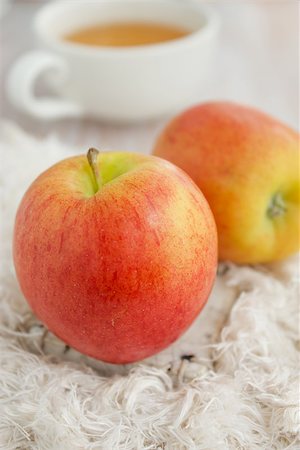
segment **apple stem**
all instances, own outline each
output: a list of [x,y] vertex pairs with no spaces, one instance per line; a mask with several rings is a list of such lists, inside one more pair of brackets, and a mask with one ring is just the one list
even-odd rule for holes
[[267,211],[268,216],[273,219],[274,217],[281,216],[287,211],[286,205],[284,200],[281,194],[279,193],[278,193],[274,195]]
[[96,149],[94,148],[90,148],[87,153],[87,158],[93,174],[96,187],[96,193],[103,185],[103,181],[100,173],[98,169],[97,159],[100,152]]

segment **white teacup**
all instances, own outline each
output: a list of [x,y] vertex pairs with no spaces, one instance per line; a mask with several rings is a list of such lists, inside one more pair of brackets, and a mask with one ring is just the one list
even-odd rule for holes
[[[7,92],[12,103],[19,109],[39,119],[55,119],[67,117],[89,116],[106,120],[123,121],[132,121],[148,119],[170,113],[194,102],[207,75],[211,57],[214,51],[219,20],[209,8],[191,1],[158,0],[154,1],[112,1],[100,2],[59,0],[42,7],[35,17],[34,28],[38,39],[46,50],[33,51],[23,56],[15,62],[8,76],[7,83]],[[63,40],[63,36],[84,27],[101,23],[122,21],[149,21],[187,28],[191,33],[182,38],[157,44],[129,47],[95,47],[67,42]],[[46,76],[46,81],[59,97],[39,97],[35,95],[36,80],[42,75]]]

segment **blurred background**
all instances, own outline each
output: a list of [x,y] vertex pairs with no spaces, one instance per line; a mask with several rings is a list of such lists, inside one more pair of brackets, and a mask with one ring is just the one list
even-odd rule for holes
[[[199,97],[194,99],[194,103],[201,101],[215,99],[225,99],[234,100],[260,108],[296,128],[299,122],[299,43],[298,2],[293,0],[221,0],[202,2],[208,3],[215,9],[221,20],[217,54]],[[104,123],[90,119],[72,119],[50,122],[43,122],[32,118],[15,110],[7,99],[4,82],[11,65],[18,56],[38,46],[31,27],[32,19],[36,11],[48,1],[44,0],[1,0],[1,72],[0,76],[1,94],[1,116],[15,122],[27,131],[37,136],[44,136],[50,133],[55,133],[62,140],[79,150],[93,144],[105,148],[118,148],[142,151],[150,151],[153,139],[169,118],[167,117],[138,124],[122,125]]]

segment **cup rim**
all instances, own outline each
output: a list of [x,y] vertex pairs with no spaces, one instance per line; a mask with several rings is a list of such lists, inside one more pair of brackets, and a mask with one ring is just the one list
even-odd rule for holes
[[[64,1],[56,0],[41,7],[34,16],[33,23],[33,27],[36,35],[45,43],[53,48],[68,51],[68,53],[77,54],[94,55],[92,56],[108,55],[122,57],[132,55],[158,53],[169,51],[188,46],[209,38],[217,33],[220,25],[220,20],[218,15],[211,6],[189,2],[179,4],[188,8],[194,8],[195,11],[199,11],[205,20],[204,26],[180,38],[160,43],[123,47],[111,47],[91,46],[69,42],[55,37],[51,38],[44,33],[39,23],[45,15],[49,13],[53,8],[61,5]],[[158,0],[163,4],[171,4],[171,0]],[[137,3],[137,0],[126,0],[127,4]],[[121,1],[125,5],[125,0]],[[152,2],[148,1],[149,5]]]

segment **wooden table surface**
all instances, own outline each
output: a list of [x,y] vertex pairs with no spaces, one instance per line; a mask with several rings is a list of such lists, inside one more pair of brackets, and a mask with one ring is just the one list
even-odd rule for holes
[[[221,16],[222,25],[220,33],[218,53],[213,65],[210,77],[203,86],[201,95],[195,99],[195,103],[210,99],[231,99],[256,106],[280,118],[296,128],[299,122],[298,111],[299,74],[297,66],[298,56],[298,21],[297,4],[294,0],[270,1],[225,1],[210,1]],[[89,146],[95,146],[100,148],[127,149],[144,152],[150,151],[155,137],[168,118],[147,123],[126,125],[105,124],[91,119],[67,120],[47,123],[35,120],[14,110],[7,100],[5,93],[5,79],[12,63],[20,55],[37,46],[31,27],[32,19],[36,10],[47,2],[41,1],[15,0],[1,20],[1,58],[0,62],[1,116],[16,122],[27,131],[38,136],[44,136],[50,133],[58,135],[61,140],[74,146],[74,149],[84,151]]]

